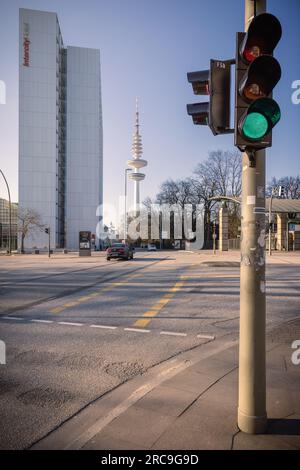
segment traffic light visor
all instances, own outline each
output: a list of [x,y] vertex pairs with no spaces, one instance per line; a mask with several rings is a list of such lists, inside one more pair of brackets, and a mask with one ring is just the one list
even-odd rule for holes
[[209,70],[202,70],[204,71],[191,72],[187,74],[187,76],[188,82],[192,84],[194,94],[201,95],[209,95],[210,91],[209,86],[210,74]]
[[188,115],[192,116],[194,124],[199,125],[209,125],[209,105],[208,101],[203,103],[189,104],[187,106],[187,111]]
[[250,65],[245,75],[241,81],[239,88],[239,94],[249,102],[251,102],[259,98],[266,97],[270,94],[280,79],[281,75],[281,68],[277,60],[271,56],[263,55],[254,60]]
[[272,54],[282,35],[282,30],[280,22],[274,15],[267,13],[263,13],[256,16],[251,22],[249,26],[248,31],[242,43],[241,42],[240,54],[242,58],[246,63],[250,63],[262,55],[272,55]]

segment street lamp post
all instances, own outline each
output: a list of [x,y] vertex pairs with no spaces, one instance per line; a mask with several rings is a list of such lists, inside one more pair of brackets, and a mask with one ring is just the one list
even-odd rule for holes
[[272,253],[271,239],[272,233],[272,201],[274,192],[272,187],[271,195],[269,203],[269,254],[271,257]]
[[126,168],[124,173],[125,179],[125,201],[124,222],[124,240],[126,244],[127,236],[127,173],[133,169],[129,168]]
[[216,254],[216,220],[214,220],[213,223],[213,253]]
[[6,178],[2,170],[0,168],[0,171],[2,175],[6,185],[8,193],[9,203],[9,242],[9,246],[8,250],[10,256],[11,254],[11,246],[12,232],[11,215],[11,199],[9,186]]

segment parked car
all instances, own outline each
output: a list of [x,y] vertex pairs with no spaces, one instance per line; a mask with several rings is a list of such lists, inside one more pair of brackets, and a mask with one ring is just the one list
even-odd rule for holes
[[150,251],[156,251],[157,249],[155,244],[148,244],[148,246],[147,250]]
[[106,253],[107,260],[109,260],[112,258],[120,258],[130,260],[128,259],[133,259],[133,248],[126,244],[122,243],[115,243],[111,245],[113,246],[107,248]]

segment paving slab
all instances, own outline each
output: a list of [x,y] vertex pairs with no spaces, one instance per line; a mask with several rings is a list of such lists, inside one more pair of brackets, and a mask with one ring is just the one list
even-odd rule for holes
[[234,441],[233,450],[294,450],[298,449],[291,443],[284,441],[281,436],[267,435],[251,435],[244,433],[240,432],[235,436]]
[[117,438],[109,433],[105,432],[99,434],[89,441],[82,449],[83,450],[129,450],[127,449],[136,450],[145,450],[148,448],[145,446],[140,446],[136,443]]
[[232,371],[237,368],[237,363],[228,359],[224,359],[218,355],[218,358],[214,357],[208,360],[202,361],[192,367],[193,372],[196,372],[201,374],[205,374],[215,379],[219,379]]
[[210,450],[214,449],[219,450],[227,450],[231,448],[232,442],[232,437],[237,430],[235,419],[232,417],[220,426],[220,418],[217,416],[212,417],[203,416],[201,420],[196,422],[194,419],[194,425],[188,425],[186,419],[180,417],[172,427],[172,429],[168,429],[155,444],[152,448],[159,449],[189,449]]
[[198,396],[202,393],[209,387],[213,385],[217,379],[217,375],[208,375],[204,373],[200,373],[196,372],[193,368],[190,368],[180,376],[180,380],[175,377],[166,381],[164,385],[169,387],[178,389],[183,391],[193,393],[194,397]]
[[137,407],[142,409],[154,411],[163,415],[177,417],[185,410],[196,397],[198,392],[194,393],[189,392],[166,386],[158,386],[158,387],[146,395],[143,399],[139,400],[136,404]]
[[283,418],[295,413],[294,403],[293,402],[291,393],[289,389],[285,388],[274,388],[268,387],[267,392],[267,410],[268,416],[274,419]]

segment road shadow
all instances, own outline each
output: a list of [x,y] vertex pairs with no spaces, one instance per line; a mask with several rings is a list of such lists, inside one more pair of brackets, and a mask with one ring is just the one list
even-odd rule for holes
[[268,419],[268,423],[267,434],[274,435],[283,435],[296,436],[300,436],[300,419]]

